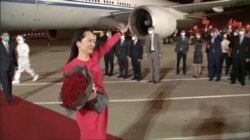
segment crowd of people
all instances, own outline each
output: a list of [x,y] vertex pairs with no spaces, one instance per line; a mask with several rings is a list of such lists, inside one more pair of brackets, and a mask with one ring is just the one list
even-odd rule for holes
[[[80,96],[86,98],[84,104],[79,104],[83,107],[75,109],[76,120],[80,130],[80,139],[106,139],[108,108],[102,103],[102,98],[97,95],[102,94],[106,95],[105,89],[103,83],[103,73],[99,64],[102,57],[104,57],[105,63],[105,70],[104,75],[113,76],[114,68],[114,58],[116,55],[119,68],[119,73],[118,78],[123,78],[125,79],[129,77],[128,68],[130,60],[133,68],[133,80],[141,81],[142,77],[141,62],[143,58],[143,53],[147,53],[149,68],[150,69],[148,82],[156,84],[160,81],[160,59],[162,56],[162,40],[158,34],[156,34],[153,27],[148,27],[148,35],[145,37],[144,44],[135,33],[128,37],[126,35],[128,27],[120,23],[117,27],[119,32],[113,33],[110,31],[102,32],[96,43],[96,38],[91,29],[85,28],[78,30],[73,36],[69,60],[64,68],[64,74],[72,73],[76,65],[87,68],[91,77],[91,92],[87,94],[82,92],[88,96]],[[237,79],[243,87],[245,84],[245,76],[249,70],[248,66],[250,61],[250,39],[244,35],[246,32],[244,28],[233,31],[220,32],[216,29],[195,34],[193,61],[194,65],[194,77],[199,78],[201,75],[203,59],[203,48],[206,48],[208,64],[208,73],[209,81],[220,81],[222,73],[224,60],[226,64],[225,75],[230,74],[231,84],[235,84]],[[22,36],[16,36],[17,47],[10,43],[10,37],[8,32],[2,32],[0,46],[0,81],[8,103],[12,104],[12,83],[16,84],[20,82],[20,76],[23,71],[27,71],[32,77],[35,82],[39,77],[30,66],[29,55],[29,48]],[[180,62],[182,58],[183,64],[182,71],[184,75],[187,73],[186,62],[190,44],[189,38],[183,29],[177,39],[175,50],[177,58],[176,65],[176,74],[180,74]],[[103,109],[100,111],[86,107],[89,102],[93,102],[90,106],[94,107],[98,104]],[[18,68],[14,77],[15,67]],[[229,69],[232,64],[232,70]],[[14,80],[12,81],[13,76]]]
[[[207,66],[209,81],[220,81],[224,64],[225,66],[225,75],[230,75],[231,84],[235,84],[237,78],[243,87],[245,84],[245,76],[249,73],[250,43],[249,39],[246,35],[246,30],[243,28],[239,28],[234,30],[228,30],[220,31],[215,28],[210,30],[205,30],[202,32],[195,32],[193,44],[194,48],[193,57],[193,62],[194,68],[193,77],[199,78],[202,73],[202,69],[204,61],[204,51],[207,55]],[[142,79],[141,68],[141,61],[143,58],[143,54],[146,53],[148,57],[149,69],[150,70],[148,82],[156,83],[160,82],[159,76],[160,70],[160,62],[159,60],[162,56],[162,40],[154,31],[154,27],[150,27],[148,30],[148,34],[143,41],[139,39],[137,35],[122,35],[120,39],[113,49],[108,52],[105,56],[105,76],[113,76],[114,68],[114,59],[116,55],[119,68],[119,74],[118,78],[128,78],[128,66],[130,61],[133,71],[133,76],[132,80],[136,80],[140,81]],[[181,71],[180,64],[182,59],[182,73],[186,76],[187,68],[187,58],[190,46],[190,39],[185,30],[181,30],[176,38],[176,45],[175,50],[177,58],[176,59],[176,74],[179,75]],[[99,44],[112,36],[112,31],[108,31],[96,40]]]

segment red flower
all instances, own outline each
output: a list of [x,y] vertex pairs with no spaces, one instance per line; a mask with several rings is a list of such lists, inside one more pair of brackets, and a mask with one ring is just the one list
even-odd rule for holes
[[71,109],[76,109],[75,104],[78,99],[79,101],[79,99],[84,92],[87,86],[88,82],[88,80],[84,74],[79,71],[72,74],[71,75],[64,78],[63,83],[61,90],[61,97],[63,104],[64,107]]

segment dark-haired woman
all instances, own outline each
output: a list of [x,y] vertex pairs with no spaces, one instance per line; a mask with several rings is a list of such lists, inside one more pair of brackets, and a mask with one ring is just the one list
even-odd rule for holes
[[[64,68],[64,73],[71,71],[76,65],[81,66],[87,66],[87,67],[91,73],[94,84],[98,91],[102,93],[105,93],[103,82],[103,76],[101,68],[99,62],[104,55],[115,45],[120,38],[122,34],[117,33],[105,42],[100,48],[95,51],[93,51],[95,47],[95,37],[92,31],[88,28],[84,28],[75,33],[72,42],[71,53],[68,62]],[[93,139],[97,140],[102,140],[106,139],[106,135],[108,115],[108,109],[106,108],[102,113],[98,113],[93,110],[89,110],[84,107],[79,110],[75,112],[77,122],[80,129],[80,139],[88,140]],[[124,24],[119,24],[117,27],[121,33],[125,33],[128,29]],[[88,100],[88,101],[92,100],[96,98],[96,92],[92,92]]]
[[203,53],[202,51],[203,41],[202,41],[200,33],[196,33],[196,40],[194,45],[195,47],[193,60],[194,66],[194,77],[199,78],[201,73],[203,60]]

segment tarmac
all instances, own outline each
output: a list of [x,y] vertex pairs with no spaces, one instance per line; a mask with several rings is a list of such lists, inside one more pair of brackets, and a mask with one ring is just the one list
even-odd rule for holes
[[[192,61],[194,48],[191,44],[187,59],[187,66],[188,70],[186,75],[180,74],[176,76],[176,54],[174,51],[175,44],[167,44],[163,46],[163,57],[160,61],[161,73],[161,82],[157,84],[153,84],[147,83],[149,70],[148,67],[148,60],[145,53],[142,63],[143,80],[139,81],[131,80],[133,74],[131,64],[129,67],[131,76],[127,79],[117,78],[118,74],[118,67],[116,57],[115,60],[115,74],[111,77],[104,77],[104,83],[107,93],[110,97],[109,112],[108,133],[123,139],[140,140],[138,139],[162,140],[166,140],[170,139],[175,140],[214,139],[249,140],[250,136],[250,82],[246,77],[246,86],[242,87],[239,83],[231,85],[227,75],[223,72],[222,80],[218,82],[216,81],[208,81],[207,72],[206,54],[204,53],[204,59],[202,75],[199,79],[193,77],[193,66]],[[23,73],[21,77],[21,83],[13,86],[13,94],[25,100],[52,110],[68,117],[74,119],[74,114],[70,114],[60,105],[59,94],[62,85],[63,75],[63,68],[69,56],[70,46],[70,41],[56,41],[50,42],[50,46],[48,46],[46,40],[38,40],[34,41],[28,41],[31,51],[31,66],[40,76],[38,81],[32,83],[32,79],[27,73]],[[101,59],[100,64],[104,71],[104,61]]]

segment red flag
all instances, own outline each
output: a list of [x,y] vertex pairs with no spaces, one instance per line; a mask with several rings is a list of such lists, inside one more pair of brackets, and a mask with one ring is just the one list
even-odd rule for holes
[[208,21],[206,17],[205,16],[202,20],[202,24],[204,25],[208,25],[209,23],[209,19]]

